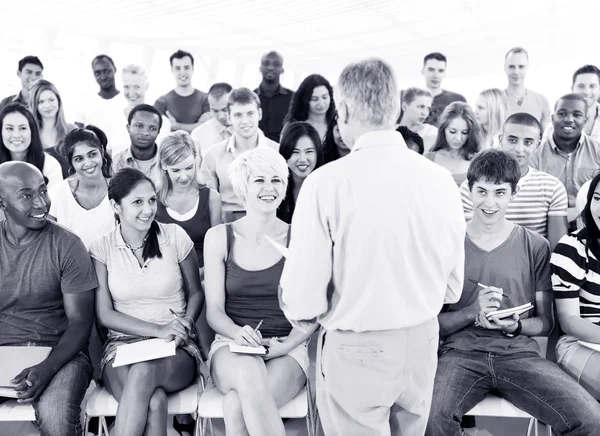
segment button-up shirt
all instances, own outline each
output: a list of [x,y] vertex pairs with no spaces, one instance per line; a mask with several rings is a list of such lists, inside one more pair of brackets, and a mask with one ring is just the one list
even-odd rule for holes
[[191,136],[194,141],[201,156],[204,157],[209,148],[213,145],[228,139],[233,135],[233,128],[224,126],[220,122],[213,118],[212,118],[196,128],[192,131]]
[[[233,190],[228,173],[229,166],[240,153],[235,146],[236,136],[235,132],[229,139],[216,144],[210,147],[203,160],[201,168],[201,173],[204,183],[209,187],[218,191],[221,196],[222,206],[223,212],[241,212],[246,209],[242,201]],[[268,147],[278,152],[279,150],[279,144],[266,138],[262,132],[258,131],[258,143],[257,147]]]
[[132,156],[131,147],[129,147],[116,155],[113,159],[113,172],[115,173],[121,169],[126,167],[133,168],[140,170],[156,184],[160,181],[160,176],[158,151],[145,171],[140,166],[137,160]]
[[259,87],[253,91],[258,95],[261,103],[262,117],[259,123],[259,127],[269,139],[278,142],[283,126],[285,117],[288,111],[292,97],[294,92],[281,86],[277,90],[273,96],[267,96]]
[[582,133],[575,150],[571,153],[566,153],[558,148],[552,135],[536,149],[531,158],[530,165],[534,168],[543,171],[556,177],[565,185],[567,191],[569,207],[575,207],[577,194],[585,182],[593,178],[595,174],[600,168],[600,144],[592,139],[588,136]]
[[[588,136],[594,140],[600,143],[600,103],[596,103],[595,110],[594,119],[592,124],[592,128]],[[545,130],[542,138],[542,142],[546,141],[549,138],[553,136],[554,130],[551,123]]]
[[359,332],[399,329],[420,324],[437,316],[443,304],[457,302],[461,296],[464,272],[464,240],[466,227],[458,188],[448,171],[407,148],[399,132],[385,130],[369,132],[360,137],[348,156],[319,168],[308,176],[301,189],[292,222],[291,244],[281,280],[281,305],[286,317],[301,329],[307,321],[316,318],[323,328]]

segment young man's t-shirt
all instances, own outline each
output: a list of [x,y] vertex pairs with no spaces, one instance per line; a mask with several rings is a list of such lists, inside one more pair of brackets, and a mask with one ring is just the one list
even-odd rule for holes
[[210,110],[207,94],[196,89],[190,96],[182,96],[178,94],[173,90],[157,99],[154,105],[156,109],[165,116],[167,111],[180,123],[189,124],[197,123],[202,115]]
[[[465,239],[465,275],[462,295],[458,302],[448,307],[447,312],[457,311],[473,304],[478,297],[480,288],[477,283],[500,288],[510,299],[503,298],[499,309],[506,309],[529,303],[535,304],[535,292],[551,292],[550,249],[548,241],[539,234],[515,224],[514,228],[508,238],[499,246],[488,252],[478,247],[467,235]],[[490,330],[478,327],[473,324],[445,338],[442,347],[470,351],[480,351],[507,354],[525,351],[539,352],[539,347],[533,338],[523,335],[512,338],[504,336],[501,331]],[[521,318],[534,316],[535,309],[521,315]]]
[[98,285],[92,261],[83,243],[75,234],[53,221],[48,221],[35,240],[23,246],[13,245],[7,238],[5,229],[7,221],[0,221],[0,345],[5,345],[32,342],[55,344],[60,340],[68,325],[63,302],[63,294],[74,294],[93,291]]
[[434,97],[429,115],[425,122],[426,123],[438,127],[438,120],[445,108],[451,103],[457,101],[466,102],[465,97],[460,94],[445,90],[443,90],[442,93]]

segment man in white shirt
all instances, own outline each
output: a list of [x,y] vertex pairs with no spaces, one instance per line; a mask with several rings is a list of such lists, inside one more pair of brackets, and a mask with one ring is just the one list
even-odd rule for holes
[[291,244],[281,280],[281,306],[288,319],[299,328],[316,319],[322,326],[317,367],[317,401],[325,435],[423,435],[428,418],[437,363],[438,325],[436,318],[444,303],[455,302],[460,298],[464,271],[464,244],[465,226],[459,191],[449,172],[408,149],[401,135],[393,129],[399,114],[398,88],[391,68],[381,60],[371,59],[346,66],[337,83],[338,124],[343,141],[353,150],[345,158],[317,169],[305,181],[300,192],[293,219]]
[[202,157],[204,157],[211,146],[222,141],[229,139],[233,133],[233,128],[229,117],[228,106],[228,102],[229,96],[232,90],[232,86],[226,83],[214,83],[208,91],[208,101],[212,118],[193,130],[191,135]]

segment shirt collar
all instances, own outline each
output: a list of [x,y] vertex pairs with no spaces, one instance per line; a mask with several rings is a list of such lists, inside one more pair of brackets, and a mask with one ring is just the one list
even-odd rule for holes
[[[128,248],[121,233],[121,224],[119,223],[114,231],[114,248]],[[163,227],[159,223],[160,232],[158,238],[159,246],[163,246],[169,244],[170,240]]]
[[218,134],[222,134],[225,132],[229,132],[227,133],[233,134],[233,126],[229,126],[229,127],[222,125],[219,121],[214,118],[212,120],[214,124],[216,130]]
[[15,95],[12,101],[15,102],[17,102],[24,103],[24,99],[22,93],[22,91],[21,91],[16,95]]
[[[290,91],[280,85],[279,85],[274,94],[274,95],[279,94],[283,95],[287,95]],[[259,84],[259,86],[254,92],[258,95],[260,96],[262,93],[261,87]]]
[[407,148],[406,144],[402,136],[399,132],[389,129],[391,130],[376,130],[367,132],[360,136],[351,149],[351,154],[361,149],[386,146],[402,146],[403,148]]
[[[554,140],[553,135],[552,133],[548,138],[548,142],[553,152],[559,154],[567,154],[558,148]],[[571,153],[574,153],[578,151],[585,142],[586,140],[586,134],[582,131],[581,135],[578,142],[577,146],[573,152]]]
[[[235,148],[235,140],[238,134],[234,133],[232,135],[227,142],[226,151],[235,155],[237,150]],[[262,147],[268,147],[267,141],[265,136],[263,132],[259,129],[258,130],[258,143],[257,148]]]
[[[131,146],[125,150],[125,158],[127,163],[131,163],[135,161],[136,159],[132,156]],[[151,165],[153,165],[157,163],[158,155],[158,149],[157,147],[157,152],[153,158],[151,159],[152,163]]]

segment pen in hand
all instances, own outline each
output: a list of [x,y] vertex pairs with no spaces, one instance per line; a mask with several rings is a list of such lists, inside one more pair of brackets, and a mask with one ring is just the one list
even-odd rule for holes
[[255,335],[261,326],[263,322],[262,318],[254,330]]
[[[471,279],[467,279],[471,282],[476,284],[480,287],[484,289],[490,288],[489,287],[489,286],[475,281]],[[502,294],[502,298],[506,298],[506,299],[510,300],[510,298],[508,295],[504,294]]]

